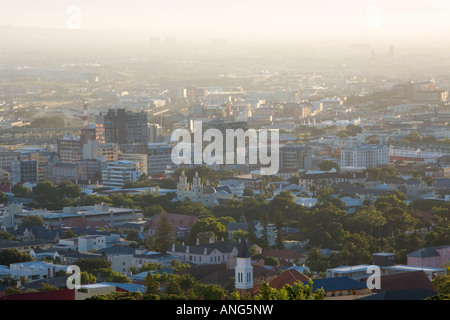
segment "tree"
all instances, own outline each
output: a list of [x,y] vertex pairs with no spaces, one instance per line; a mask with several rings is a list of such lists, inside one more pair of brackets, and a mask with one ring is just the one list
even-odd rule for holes
[[82,191],[80,186],[79,185],[72,182],[73,181],[66,180],[61,183],[58,187],[59,190],[62,197],[73,198],[71,199],[76,198],[80,196]]
[[269,257],[264,257],[264,264],[269,266],[278,267],[280,264],[278,259],[274,257],[268,256]]
[[3,204],[7,202],[8,201],[8,197],[7,197],[6,193],[0,191],[0,204]]
[[213,233],[216,237],[218,239],[227,237],[226,227],[222,223],[217,220],[219,219],[209,216],[197,220],[192,226],[191,230],[189,235],[191,243],[196,243],[197,235],[200,233],[208,232],[209,231]]
[[319,169],[323,171],[329,171],[333,169],[333,168],[339,171],[340,169],[339,165],[335,162],[331,160],[323,160],[319,165]]
[[216,285],[210,284],[212,285],[198,284],[194,287],[194,291],[195,295],[199,298],[203,298],[205,300],[220,300],[224,297],[226,296],[226,291],[220,287]]
[[446,271],[447,271],[445,275],[438,275],[436,278],[432,280],[432,282],[439,294],[446,295],[450,295],[450,264],[446,266]]
[[67,229],[65,229],[63,233],[62,238],[63,239],[75,238],[79,236],[71,229],[69,228]]
[[[292,286],[287,284],[279,290],[271,287],[266,281],[261,286],[258,294],[252,297],[248,297],[248,299],[253,300],[319,300],[323,300],[325,297],[324,289],[320,288],[313,292],[313,281],[309,279],[308,284],[304,284],[299,281],[295,282]],[[233,292],[232,297],[235,300],[240,300],[247,299],[246,295],[243,297],[237,292]]]
[[163,215],[161,218],[157,227],[156,233],[155,237],[156,247],[155,249],[159,252],[165,252],[171,247],[175,240],[175,236],[172,225],[166,215]]
[[4,265],[9,266],[10,264],[24,262],[33,261],[34,259],[28,253],[19,251],[16,249],[4,249],[0,251],[0,265]]
[[33,188],[33,192],[35,195],[36,199],[39,203],[56,202],[59,200],[59,194],[58,189],[52,182],[46,181],[41,181]]
[[97,270],[97,271],[102,278],[102,280],[107,282],[126,283],[131,283],[131,281],[127,276],[117,272],[109,268],[102,268]]
[[92,274],[85,271],[82,271],[80,274],[81,280],[81,284],[93,284],[97,282],[97,278],[93,275]]
[[0,231],[0,239],[7,240],[13,240],[14,238],[13,234],[10,233],[6,231]]
[[278,248],[279,249],[283,249],[282,229],[284,224],[284,217],[282,212],[281,211],[277,211],[274,216],[274,220],[276,229],[276,244]]
[[241,230],[233,230],[231,234],[231,240],[235,242],[237,242],[243,238],[248,239],[249,233],[247,231]]
[[315,247],[310,250],[310,251],[307,256],[306,264],[307,264],[312,271],[319,272],[323,272],[331,266],[329,258],[326,257],[321,254],[320,250],[316,247]]
[[111,292],[111,293],[104,295],[95,295],[85,300],[141,300],[145,297],[139,292]]
[[41,283],[40,288],[37,290],[41,292],[46,291],[52,291],[59,290],[58,288],[54,286],[44,282],[45,283]]
[[41,216],[37,215],[29,215],[22,218],[20,225],[23,226],[43,226],[44,224],[44,220]]
[[243,192],[243,196],[245,196],[252,197],[254,194],[253,190],[247,187],[245,187]]
[[14,295],[21,294],[23,293],[21,289],[18,287],[8,287],[6,288],[5,289],[5,294],[8,295]]
[[20,184],[16,184],[11,188],[11,192],[13,193],[15,197],[26,197],[30,193],[30,189],[29,188],[24,186]]
[[106,260],[108,259],[97,257],[99,258],[82,258],[75,261],[74,265],[77,265],[80,269],[81,271],[85,271],[89,273],[95,274],[98,270],[103,269],[110,269],[112,264],[111,261]]

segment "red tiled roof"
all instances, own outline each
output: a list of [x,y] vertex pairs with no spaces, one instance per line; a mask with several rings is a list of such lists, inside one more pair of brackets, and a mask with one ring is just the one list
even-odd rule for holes
[[105,227],[109,228],[111,227],[108,223],[103,220],[94,221],[88,220],[82,217],[76,217],[72,218],[68,218],[63,221],[64,225],[64,227],[81,228],[83,229],[88,228],[94,229],[100,227]]
[[295,270],[286,270],[278,276],[270,281],[269,283],[270,287],[280,290],[283,286],[287,284],[292,286],[295,283],[300,281],[301,283],[305,282],[309,280],[310,279],[303,274]]
[[60,290],[48,291],[28,293],[9,295],[0,298],[2,300],[75,300],[75,290],[65,289]]
[[372,291],[376,293],[403,290],[419,288],[431,291],[436,291],[434,286],[427,276],[423,271],[415,271],[413,272],[407,272],[396,274],[387,275],[381,276],[380,283],[380,289],[372,289]]

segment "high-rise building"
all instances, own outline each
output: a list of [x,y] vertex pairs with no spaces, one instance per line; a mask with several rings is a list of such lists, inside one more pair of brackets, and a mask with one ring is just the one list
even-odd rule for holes
[[37,183],[39,180],[38,162],[34,160],[24,160],[20,161],[15,161],[11,162],[11,179],[13,184],[18,184],[16,183],[22,182]]
[[148,128],[149,136],[148,134],[149,139],[148,143],[157,143],[161,142],[161,138],[162,130],[161,126],[158,124],[148,124]]
[[163,174],[169,169],[173,169],[174,166],[171,155],[172,149],[168,144],[162,143],[148,143],[147,160],[147,169],[148,175]]
[[294,169],[296,170],[305,168],[305,163],[306,149],[303,145],[293,144],[288,144],[280,148],[279,153],[280,157],[279,162],[280,160],[280,168],[285,169]]
[[146,112],[133,113],[124,109],[109,109],[107,114],[96,117],[98,131],[104,130],[105,143],[117,143],[120,145],[124,144],[143,143],[148,143],[147,114]]

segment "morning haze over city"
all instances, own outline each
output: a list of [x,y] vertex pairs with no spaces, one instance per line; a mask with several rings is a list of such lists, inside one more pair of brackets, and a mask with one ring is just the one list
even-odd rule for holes
[[[450,294],[450,43],[449,1],[326,0],[308,1],[273,0],[69,1],[4,0],[0,2],[0,245],[0,300],[141,300],[159,306],[172,316],[189,315],[205,317],[236,315],[277,316],[297,310],[299,300],[449,300]],[[272,300],[291,300],[284,307]]]

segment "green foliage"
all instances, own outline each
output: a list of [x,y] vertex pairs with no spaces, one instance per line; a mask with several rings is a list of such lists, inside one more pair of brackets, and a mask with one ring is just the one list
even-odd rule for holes
[[19,251],[16,249],[5,249],[0,251],[0,265],[3,265],[8,266],[11,264],[23,262],[33,261],[34,259],[28,253]]
[[74,265],[77,265],[80,269],[81,271],[85,271],[89,273],[94,274],[101,269],[110,269],[112,264],[111,262],[104,258],[97,257],[95,258],[83,258],[79,259],[74,262]]
[[41,216],[37,215],[29,215],[24,217],[22,217],[20,225],[23,226],[43,226],[44,224],[44,220]]
[[317,247],[313,247],[309,252],[307,256],[306,263],[306,264],[312,271],[319,272],[325,272],[326,270],[327,269],[331,267],[330,263],[330,259],[322,255]]
[[15,197],[28,197],[31,190],[23,185],[17,184],[11,188],[11,192],[13,193]]
[[8,197],[7,197],[6,193],[0,191],[0,204],[3,204],[7,202],[8,201]]
[[142,294],[138,292],[114,292],[104,295],[96,295],[89,298],[85,300],[143,300],[143,297],[144,298]]
[[97,283],[97,278],[92,274],[85,271],[82,271],[80,274],[81,280],[81,284],[92,284]]
[[23,293],[21,289],[18,287],[7,287],[5,290],[5,294],[8,295],[14,295],[21,294]]
[[264,264],[270,266],[277,267],[279,266],[279,262],[277,258],[269,256],[268,257],[264,257]]
[[263,300],[267,301],[272,300],[322,300],[326,297],[323,289],[317,289],[313,294],[313,282],[311,279],[308,284],[304,284],[300,282],[297,282],[292,285],[286,285],[282,288],[280,290],[273,288],[266,282],[261,285],[260,289],[258,294],[252,297],[242,297],[238,292],[234,292],[232,296],[234,300],[241,300],[245,299],[254,300]]
[[233,230],[231,236],[231,240],[235,242],[240,242],[238,241],[244,238],[248,240],[249,234],[247,231],[241,230]]
[[14,238],[14,236],[10,233],[6,231],[0,231],[0,239],[5,240],[13,240]]
[[175,236],[172,225],[166,215],[163,215],[161,218],[157,227],[155,238],[155,250],[159,252],[166,252],[174,242],[175,240]]
[[216,237],[216,239],[221,239],[222,237],[227,238],[226,228],[222,223],[218,221],[218,219],[211,216],[207,216],[198,220],[192,225],[191,230],[189,235],[190,243],[195,244],[199,233],[208,232],[212,232]]
[[211,285],[197,284],[195,287],[194,292],[196,297],[202,298],[205,300],[220,300],[224,297],[226,297],[226,291],[220,287],[212,284]]
[[323,160],[319,165],[319,169],[323,171],[329,171],[333,169],[333,168],[339,171],[340,169],[339,165],[335,162],[330,160]]
[[41,285],[39,289],[37,290],[41,292],[46,291],[52,291],[59,290],[58,288],[54,286],[47,283],[41,283]]
[[131,283],[131,280],[125,275],[123,275],[111,269],[106,268],[102,268],[95,271],[101,275],[102,281],[110,282],[123,283]]
[[72,229],[68,228],[66,229],[65,229],[62,235],[62,239],[66,239],[79,237],[77,235]]

